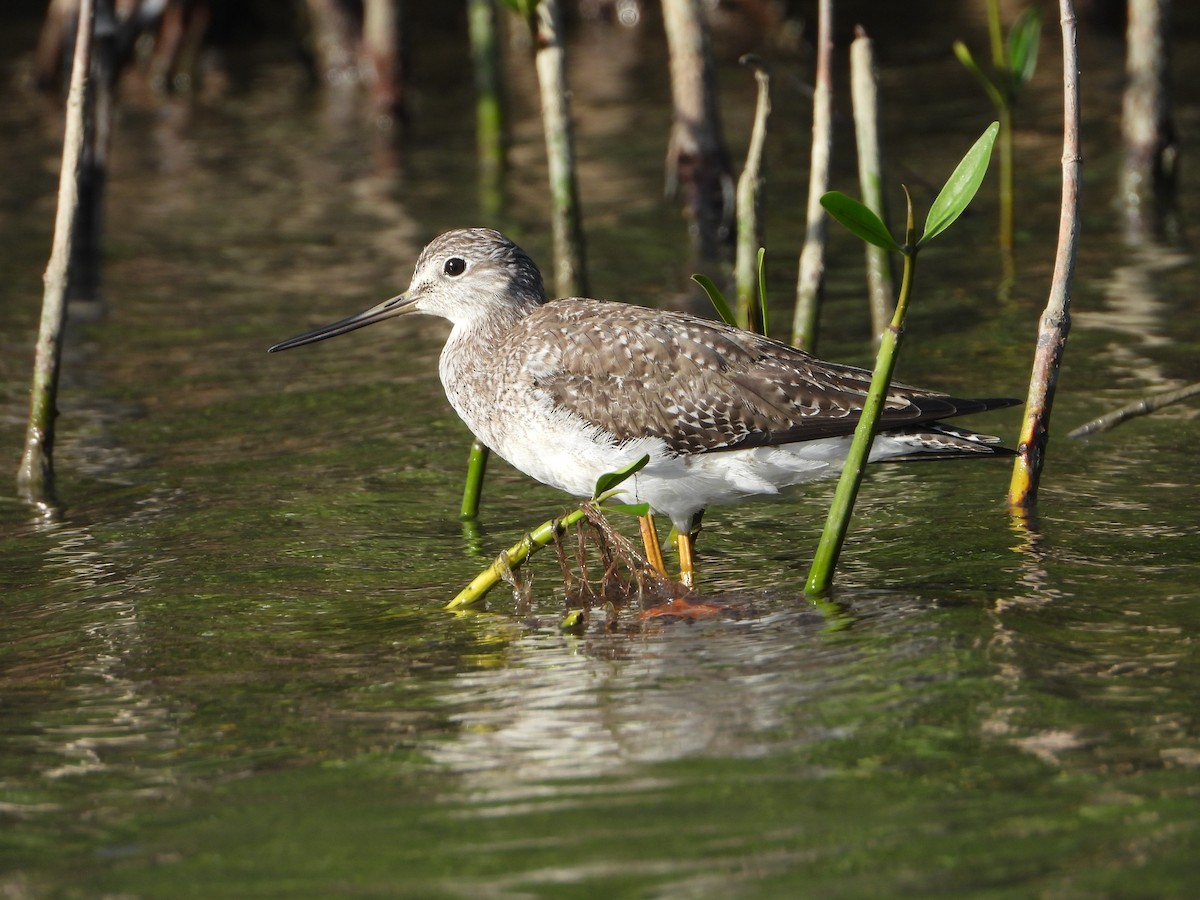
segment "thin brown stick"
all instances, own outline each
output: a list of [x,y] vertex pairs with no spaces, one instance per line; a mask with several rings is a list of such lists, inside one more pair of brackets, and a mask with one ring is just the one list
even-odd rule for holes
[[1142,398],[1092,420],[1070,432],[1067,437],[1079,439],[1109,430],[1128,420],[1152,413],[1169,405],[1180,402],[1200,394],[1200,381],[1184,387]]
[[1130,0],[1128,7],[1126,85],[1122,105],[1122,130],[1125,152],[1121,181],[1121,198],[1125,208],[1127,234],[1134,239],[1147,236],[1170,206],[1174,192],[1179,151],[1172,118],[1170,32],[1171,0]]
[[362,50],[369,86],[378,124],[389,126],[405,118],[405,103],[404,65],[401,36],[402,22],[402,5],[396,0],[363,0]]
[[79,210],[79,182],[85,138],[85,114],[90,83],[89,77],[94,26],[94,5],[92,0],[80,0],[79,21],[66,111],[63,151],[52,252],[44,277],[44,294],[32,379],[30,410],[24,450],[17,476],[18,490],[24,498],[47,514],[53,513],[57,506],[54,488],[53,451],[57,411],[56,402],[63,335],[66,323],[66,296],[71,256]]
[[1009,507],[1019,513],[1030,513],[1035,503],[1049,435],[1049,422],[1059,369],[1070,327],[1070,293],[1077,251],[1079,224],[1079,182],[1080,172],[1078,63],[1076,17],[1072,0],[1060,0],[1063,53],[1064,113],[1064,148],[1062,160],[1062,190],[1057,254],[1050,294],[1041,318],[1024,419],[1008,496]]
[[703,9],[699,0],[662,0],[663,22],[668,44],[673,108],[673,117],[666,162],[666,192],[668,196],[682,195],[694,251],[700,260],[710,262],[727,261],[732,229],[735,189],[729,157],[722,135],[717,92],[717,78]]
[[824,259],[827,229],[827,218],[819,199],[828,191],[830,157],[832,148],[832,41],[833,7],[832,0],[819,0],[818,15],[817,57],[814,96],[813,132],[807,212],[806,238],[800,255],[797,285],[797,296],[791,341],[795,346],[812,351],[816,343],[816,327],[824,281]]

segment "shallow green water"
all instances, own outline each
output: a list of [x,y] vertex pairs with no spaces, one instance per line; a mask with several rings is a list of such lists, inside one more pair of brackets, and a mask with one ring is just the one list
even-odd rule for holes
[[[476,222],[469,87],[433,66],[410,141],[391,156],[319,108],[288,61],[239,65],[232,94],[189,108],[127,98],[114,152],[104,318],[71,326],[58,459],[66,520],[45,526],[0,487],[4,637],[0,647],[0,883],[9,896],[236,897],[532,897],[1191,896],[1197,889],[1200,495],[1194,476],[1198,427],[1193,408],[1177,407],[1085,443],[1054,441],[1035,531],[1014,530],[1002,503],[1009,470],[1001,463],[880,467],[865,484],[838,586],[853,623],[837,631],[798,594],[832,488],[710,513],[701,545],[704,586],[743,611],[737,619],[560,635],[561,574],[552,556],[537,559],[529,613],[498,591],[487,615],[449,616],[440,607],[500,548],[567,502],[496,462],[490,471],[480,535],[455,521],[468,440],[435,380],[443,324],[408,320],[289,354],[266,356],[269,343],[366,306],[404,286],[419,246],[442,228]],[[991,195],[924,256],[900,377],[959,393],[1022,395],[1035,324],[1047,287],[1057,215],[1057,74],[1049,56],[1023,116],[1020,276],[1008,300],[996,301]],[[645,303],[686,297],[687,245],[674,205],[659,199],[666,122],[653,37],[598,28],[581,32],[574,50],[593,291]],[[1195,379],[1200,330],[1192,249],[1126,248],[1107,226],[1116,124],[1099,108],[1089,120],[1087,223],[1075,289],[1077,318],[1054,418],[1063,430],[1144,393]],[[0,185],[0,464],[15,471],[56,173],[56,113],[15,89],[0,106],[0,125],[20,149]],[[897,97],[934,92],[923,129],[893,110],[888,145],[914,185],[913,170],[939,178],[988,119],[976,90],[932,40],[929,49],[884,56],[884,87]],[[807,116],[799,91],[781,87],[771,173],[770,274],[782,322],[801,230]],[[519,98],[510,229],[543,262],[548,251],[538,127]],[[866,362],[856,245],[835,238],[822,354]],[[1094,35],[1084,46],[1091,100],[1114,96],[1119,51]],[[1181,28],[1180,129],[1197,129],[1195,29]],[[742,136],[751,87],[725,67],[729,134]],[[985,420],[1011,442],[1020,414],[1010,409]],[[1182,205],[1196,208],[1194,178]]]

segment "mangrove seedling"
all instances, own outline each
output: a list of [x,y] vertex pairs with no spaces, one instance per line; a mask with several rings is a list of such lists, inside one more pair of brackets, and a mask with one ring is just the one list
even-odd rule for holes
[[866,242],[903,255],[903,277],[892,321],[882,336],[870,388],[807,579],[805,591],[812,598],[822,598],[828,594],[876,429],[895,366],[908,304],[911,297],[916,260],[919,250],[949,227],[963,212],[975,195],[987,170],[999,126],[995,121],[980,137],[959,163],[931,206],[921,236],[917,238],[911,198],[905,188],[907,212],[903,243],[896,240],[876,214],[863,204],[840,192],[829,192],[821,198],[822,205],[832,217]]
[[1037,7],[1029,7],[1022,12],[1005,38],[1001,29],[998,0],[988,0],[988,16],[993,75],[989,76],[975,60],[969,48],[962,41],[954,42],[954,52],[961,63],[976,77],[996,109],[1000,126],[999,144],[1000,211],[999,240],[1001,249],[1010,254],[1013,246],[1013,147],[1012,112],[1019,95],[1032,78],[1036,67],[1041,26],[1041,13]]

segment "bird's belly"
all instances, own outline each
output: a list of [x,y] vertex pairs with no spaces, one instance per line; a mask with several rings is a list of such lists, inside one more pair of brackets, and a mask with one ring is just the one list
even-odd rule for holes
[[[461,417],[476,437],[512,466],[535,480],[578,497],[591,497],[599,476],[624,467],[646,454],[656,460],[666,455],[666,445],[660,440],[648,438],[622,442],[614,439],[600,428],[544,402],[531,402],[521,406],[520,411],[498,417],[488,411],[454,404]],[[515,409],[500,396],[491,409]]]
[[677,529],[690,527],[692,517],[698,510],[711,506],[733,503],[750,496],[777,494],[781,488],[826,477],[837,472],[841,462],[836,452],[799,452],[801,444],[665,457],[652,462],[629,483],[628,490],[619,498],[624,502],[647,502],[653,510],[669,516]]

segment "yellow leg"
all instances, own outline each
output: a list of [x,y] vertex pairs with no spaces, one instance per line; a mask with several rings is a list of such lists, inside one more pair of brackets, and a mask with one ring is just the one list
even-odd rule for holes
[[639,518],[640,527],[647,560],[652,567],[662,575],[666,577],[666,568],[653,517],[650,513]]
[[695,586],[695,571],[692,536],[684,532],[678,532],[677,537],[677,542],[680,564],[680,582],[690,589]]

